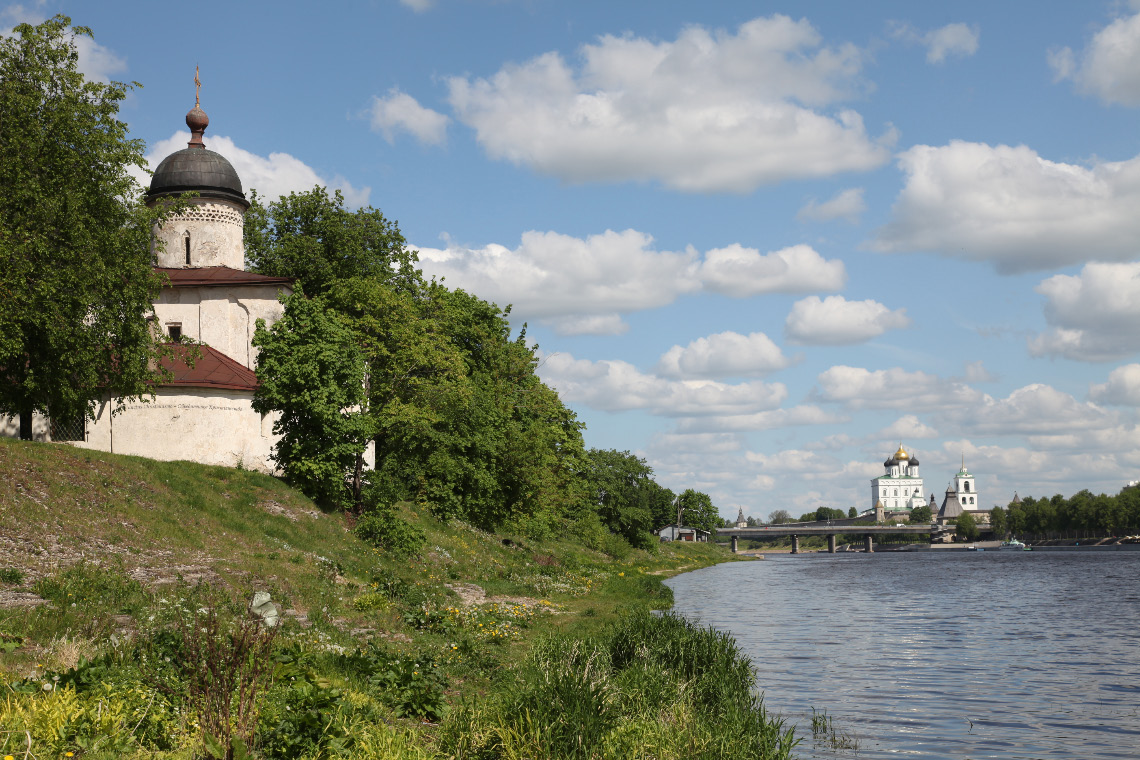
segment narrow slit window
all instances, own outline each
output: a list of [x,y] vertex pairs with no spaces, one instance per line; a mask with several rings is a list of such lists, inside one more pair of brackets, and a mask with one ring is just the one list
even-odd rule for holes
[[190,236],[188,231],[184,236],[185,265],[189,267],[191,263],[190,242]]

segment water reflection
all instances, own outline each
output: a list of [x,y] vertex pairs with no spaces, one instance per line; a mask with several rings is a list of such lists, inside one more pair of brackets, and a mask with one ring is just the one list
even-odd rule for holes
[[[756,562],[725,564],[672,578],[678,612],[734,634],[756,665],[767,708],[801,726],[808,739],[800,746],[800,757],[1033,758],[1134,758],[1140,755],[1140,650],[1136,647],[1140,605],[1140,554],[1043,553],[990,553],[779,556]],[[858,753],[812,746],[810,722],[813,707],[830,715],[838,727],[859,737]]]

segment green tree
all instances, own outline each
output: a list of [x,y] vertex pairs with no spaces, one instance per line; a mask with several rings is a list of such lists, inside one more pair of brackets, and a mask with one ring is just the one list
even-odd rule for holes
[[849,518],[854,518],[858,516],[858,512],[855,507],[851,507],[848,509],[847,516]]
[[714,534],[721,523],[719,512],[708,495],[693,489],[687,489],[677,497],[681,507],[683,516],[683,522],[687,525]]
[[[365,406],[365,365],[352,332],[320,299],[308,299],[300,291],[283,299],[286,308],[283,316],[268,330],[263,320],[258,319],[253,345],[260,348],[257,371],[259,383],[253,406],[258,413],[280,412],[273,431],[281,436],[274,449],[274,460],[282,467],[287,478],[305,494],[325,504],[348,508],[359,502],[363,453],[375,434],[375,423]],[[355,488],[350,485],[349,472],[356,478]]]
[[262,274],[294,278],[311,297],[325,294],[337,281],[360,278],[373,278],[402,290],[416,290],[421,280],[419,272],[415,269],[416,255],[407,245],[396,223],[387,219],[380,210],[366,207],[351,211],[344,208],[344,197],[338,189],[331,198],[326,188],[318,186],[309,191],[289,194],[267,205],[253,191],[250,207],[245,214],[244,235],[247,263],[251,270]]
[[933,516],[931,508],[927,505],[925,505],[912,509],[910,513],[909,520],[912,523],[927,523],[931,521]]
[[776,509],[768,515],[768,520],[769,524],[780,524],[794,522],[794,519],[790,513],[783,509]]
[[29,437],[33,411],[61,418],[91,413],[98,398],[106,394],[122,399],[151,395],[159,343],[147,320],[162,282],[152,269],[151,228],[169,209],[150,211],[142,201],[141,189],[128,170],[146,167],[143,141],[129,138],[127,125],[118,119],[119,104],[137,84],[89,82],[78,69],[75,36],[93,36],[87,27],[72,27],[70,18],[59,15],[36,26],[19,24],[11,37],[0,37],[0,414],[20,415],[22,437]]
[[975,540],[978,534],[976,521],[972,514],[965,512],[957,518],[956,527],[956,535],[970,541]]
[[587,452],[588,468],[586,475],[589,491],[588,500],[604,524],[613,532],[623,537],[635,546],[644,546],[648,541],[648,533],[652,528],[651,496],[652,470],[644,460],[627,451],[591,449]]
[[1004,539],[1008,533],[1008,522],[1006,510],[999,506],[994,506],[990,514],[990,522],[993,532],[996,537]]

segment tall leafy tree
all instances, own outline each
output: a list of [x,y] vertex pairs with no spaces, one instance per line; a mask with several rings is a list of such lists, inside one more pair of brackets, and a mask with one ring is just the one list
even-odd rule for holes
[[245,215],[244,237],[247,264],[252,271],[273,276],[293,277],[310,297],[324,295],[337,281],[359,278],[375,278],[399,289],[414,290],[420,281],[419,272],[415,269],[416,255],[408,246],[396,223],[386,218],[381,211],[370,206],[353,210],[345,209],[343,194],[338,190],[330,197],[326,188],[318,186],[309,191],[290,194],[266,205],[253,191],[250,206]]
[[721,523],[718,511],[707,494],[691,489],[687,489],[677,498],[683,511],[683,521],[688,525],[714,534]]
[[627,451],[589,449],[588,454],[588,467],[586,478],[589,490],[589,501],[605,525],[613,532],[623,537],[636,547],[645,544],[652,524],[651,498],[654,492],[651,467],[641,458]]
[[274,457],[289,479],[305,494],[325,504],[348,507],[359,501],[364,453],[375,432],[375,423],[365,404],[366,366],[352,331],[319,299],[307,299],[300,291],[285,298],[285,315],[269,328],[259,318],[253,342],[260,350],[257,371],[259,384],[253,408],[263,414],[275,411],[281,413],[273,429],[281,437],[275,446]]
[[69,17],[59,15],[36,26],[21,23],[10,37],[0,37],[0,414],[20,415],[22,437],[30,437],[32,412],[46,412],[57,418],[91,412],[96,401],[104,392],[120,398],[148,395],[159,344],[147,321],[161,282],[152,269],[151,228],[163,212],[147,210],[130,168],[145,168],[143,141],[129,138],[127,125],[118,118],[119,104],[136,84],[89,82],[77,68],[76,36],[92,36],[89,28],[72,26]]

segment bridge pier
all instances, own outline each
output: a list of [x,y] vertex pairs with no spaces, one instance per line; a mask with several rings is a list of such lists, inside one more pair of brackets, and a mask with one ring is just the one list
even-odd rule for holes
[[865,553],[873,553],[873,538],[872,534],[867,533],[869,534],[865,534],[864,542],[865,544]]
[[795,554],[799,553],[799,536],[794,534],[791,537],[791,553]]
[[828,538],[828,552],[833,554],[836,553],[836,534],[829,534],[827,538]]
[[735,534],[731,538],[731,550],[733,554],[737,553],[738,549],[738,538]]

